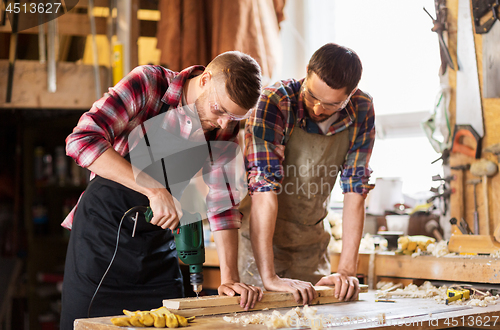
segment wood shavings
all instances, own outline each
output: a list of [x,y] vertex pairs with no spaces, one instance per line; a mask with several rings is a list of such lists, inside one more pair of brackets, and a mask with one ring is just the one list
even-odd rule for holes
[[379,322],[379,324],[385,324],[386,322],[386,315],[385,313],[381,313],[377,315],[377,318]]
[[495,251],[496,252],[490,254],[490,257],[495,258],[500,258],[500,250],[499,250]]
[[299,324],[305,324],[309,326],[314,330],[319,330],[323,329],[323,320],[322,315],[317,315],[317,309],[314,307],[309,307],[307,304],[302,310],[298,307],[292,309],[283,315],[277,310],[273,311],[272,314],[265,314],[261,313],[255,314],[243,315],[239,317],[235,316],[224,316],[223,320],[229,323],[241,324],[245,326],[249,324],[262,324],[266,325],[268,329],[276,329],[296,326]]
[[429,298],[442,295],[442,294],[446,295],[447,286],[443,286],[439,288],[434,286],[428,281],[427,281],[419,287],[417,285],[413,284],[408,285],[405,289],[398,289],[394,291],[389,292],[380,290],[376,293],[376,298],[391,298],[395,297],[406,298]]
[[[398,289],[394,291],[390,291],[392,284],[391,282],[381,282],[377,283],[377,289],[376,298],[433,298],[438,303],[445,304],[447,297],[447,293],[448,287],[444,285],[438,288],[434,286],[428,281],[427,281],[419,287],[413,284],[409,285],[403,289]],[[495,305],[499,302],[500,296],[483,295],[476,294],[474,294],[469,300],[457,300],[449,303],[449,305],[462,305],[482,307],[486,307],[490,305]]]
[[449,255],[450,253],[448,249],[448,241],[442,241],[436,243],[432,243],[427,246],[427,252],[432,253],[433,256],[438,257],[443,257]]
[[454,301],[449,303],[449,305],[461,305],[477,307],[486,307],[490,305],[496,305],[500,297],[498,295],[496,296],[474,296],[473,298],[466,300],[460,300]]

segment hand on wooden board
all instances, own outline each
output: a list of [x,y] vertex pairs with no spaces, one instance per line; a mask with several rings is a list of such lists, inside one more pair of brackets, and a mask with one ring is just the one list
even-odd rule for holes
[[254,308],[256,302],[261,300],[263,295],[262,289],[260,287],[249,285],[242,283],[232,282],[230,283],[224,283],[219,286],[218,291],[219,295],[235,296],[235,294],[239,294],[241,297],[240,302],[240,306],[246,311],[250,309]]
[[272,291],[281,291],[288,292],[292,293],[297,303],[301,303],[305,306],[318,297],[318,295],[313,286],[312,283],[303,281],[285,278],[281,278],[276,275],[270,279],[265,280],[264,283],[265,289]]
[[319,280],[316,284],[316,286],[329,285],[335,285],[335,297],[342,301],[352,301],[357,300],[360,291],[359,282],[357,278],[353,276],[348,276],[344,274],[336,273],[324,277]]

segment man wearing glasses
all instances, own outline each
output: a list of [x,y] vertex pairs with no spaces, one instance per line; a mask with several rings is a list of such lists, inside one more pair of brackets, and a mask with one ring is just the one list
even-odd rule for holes
[[[161,307],[163,299],[183,297],[183,285],[172,232],[178,225],[182,213],[178,200],[191,178],[203,167],[203,176],[209,188],[207,199],[207,214],[218,250],[221,272],[220,294],[230,295],[241,294],[241,308],[250,309],[262,296],[262,289],[240,283],[237,266],[238,229],[242,223],[237,204],[227,203],[228,188],[225,180],[224,163],[210,151],[211,163],[207,165],[207,155],[200,152],[183,154],[184,151],[205,149],[217,144],[236,145],[240,119],[246,119],[258,101],[261,90],[260,66],[249,56],[239,52],[226,52],[215,58],[207,67],[193,66],[177,73],[158,66],[149,65],[137,67],[99,100],[81,118],[71,134],[66,139],[66,151],[79,165],[92,171],[92,179],[79,201],[62,225],[72,230],[66,259],[62,303],[61,330],[71,329],[76,318],[118,315],[124,310],[146,310]],[[137,166],[133,159],[148,136],[146,151],[186,143],[187,147],[183,149],[161,164],[187,176],[187,181],[180,180],[176,175],[165,175],[164,181],[146,171],[137,176]],[[135,221],[123,220],[124,212],[136,206],[150,206],[154,216],[149,224],[144,220],[143,214],[137,215]],[[117,240],[117,232],[121,233],[115,259],[113,253]],[[96,296],[96,286],[106,272],[106,276]],[[136,133],[142,140],[130,139]],[[112,258],[114,263],[107,269]]]
[[[307,77],[302,80],[291,79],[278,82],[263,91],[257,108],[247,122],[245,132],[245,158],[251,196],[244,199],[240,205],[240,211],[244,214],[240,243],[240,275],[243,282],[264,286],[267,290],[292,292],[298,302],[306,304],[318,295],[311,285],[335,285],[335,295],[342,300],[358,299],[359,283],[356,277],[358,250],[364,223],[364,200],[372,186],[368,182],[371,171],[368,166],[375,136],[373,103],[371,97],[357,88],[362,72],[362,64],[356,53],[344,47],[331,43],[323,46],[313,54],[307,68]],[[331,274],[327,247],[331,237],[329,225],[324,219],[327,214],[328,199],[339,172],[344,196],[343,219],[343,246],[337,274]]]

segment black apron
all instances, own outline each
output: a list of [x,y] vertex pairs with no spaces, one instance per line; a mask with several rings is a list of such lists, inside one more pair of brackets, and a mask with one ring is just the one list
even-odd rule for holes
[[[62,297],[61,330],[73,330],[73,321],[78,318],[86,318],[89,304],[97,286],[110,262],[115,249],[118,226],[124,213],[132,207],[150,205],[147,197],[116,182],[96,176],[89,184],[78,205],[74,219],[66,259]],[[143,216],[140,212],[134,237],[132,237],[134,222],[129,218],[124,218],[120,234],[119,247],[114,261],[93,302],[90,317],[121,315],[123,309],[134,310],[148,310],[161,307],[163,299],[184,297],[183,282],[178,262],[174,239],[171,231],[146,222]],[[191,178],[201,169],[208,156],[208,141],[203,145],[186,140],[163,131],[160,138],[177,147],[184,142],[184,151],[157,162],[143,170],[156,178],[158,173],[162,174],[165,166],[174,170],[184,163],[182,177],[167,175],[167,181],[176,187],[172,193],[178,200]],[[130,161],[128,154],[125,158]],[[167,182],[167,189],[171,190]]]

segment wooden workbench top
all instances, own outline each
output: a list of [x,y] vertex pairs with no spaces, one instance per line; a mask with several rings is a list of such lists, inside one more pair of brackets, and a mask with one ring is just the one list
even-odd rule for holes
[[[375,290],[368,293],[360,294],[360,301],[317,306],[318,314],[322,314],[325,321],[332,320],[330,324],[342,328],[348,328],[364,329],[368,328],[387,329],[394,329],[395,325],[404,325],[404,329],[442,329],[456,326],[483,327],[491,329],[496,329],[500,327],[500,304],[486,307],[471,307],[455,305],[449,306],[437,303],[432,299],[416,299],[406,298],[394,299],[396,303],[375,302]],[[244,326],[239,324],[224,322],[223,315],[198,317],[187,329],[268,329],[263,325],[252,325]],[[110,321],[111,317],[101,317],[103,318],[81,319],[75,321],[75,330],[117,330],[121,328],[112,325]],[[385,314],[385,325],[379,323],[380,314]],[[232,314],[238,317],[259,312],[242,313]],[[291,308],[278,309],[283,315]],[[265,311],[261,313],[270,313],[273,311]],[[346,317],[350,317],[351,321],[347,321]],[[489,325],[484,324],[489,321]]]

